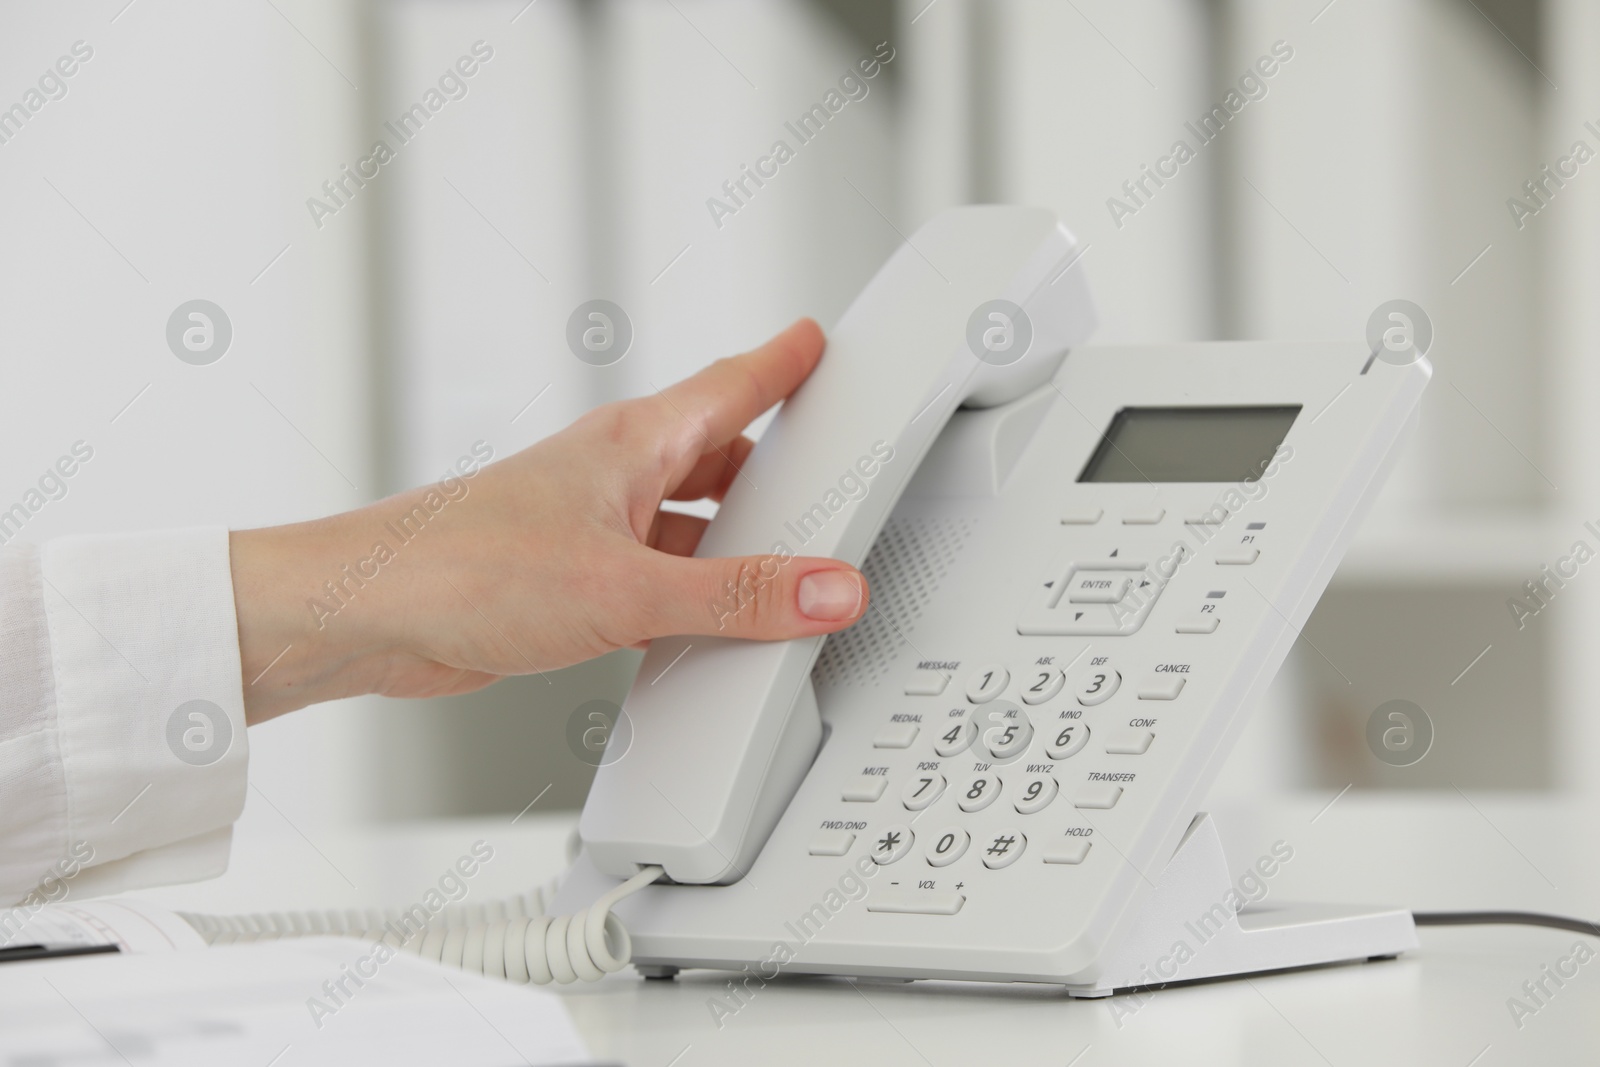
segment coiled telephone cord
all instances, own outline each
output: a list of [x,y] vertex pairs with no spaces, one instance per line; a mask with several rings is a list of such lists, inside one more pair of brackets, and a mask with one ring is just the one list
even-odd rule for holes
[[551,917],[545,913],[561,880],[511,898],[483,903],[450,905],[421,927],[399,909],[356,909],[263,913],[227,916],[179,913],[210,945],[296,937],[340,935],[386,942],[392,946],[450,966],[518,983],[548,984],[596,981],[627,966],[631,959],[631,937],[611,910],[620,901],[656,881],[664,872],[652,865],[598,898],[592,905],[574,914]]

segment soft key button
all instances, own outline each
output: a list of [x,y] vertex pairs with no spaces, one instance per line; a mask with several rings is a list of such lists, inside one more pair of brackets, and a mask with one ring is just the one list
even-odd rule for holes
[[1151,505],[1130,507],[1124,513],[1122,519],[1123,524],[1130,525],[1151,525],[1160,523],[1166,514],[1164,507]]
[[949,681],[949,675],[942,671],[920,670],[913,673],[905,684],[904,693],[909,696],[937,696],[943,693]]
[[881,749],[900,749],[909,748],[915,740],[920,729],[915,722],[894,722],[882,728],[874,738],[873,747]]
[[1036,705],[1052,699],[1059,693],[1063,686],[1065,678],[1063,672],[1058,669],[1036,671],[1026,676],[1021,685],[1021,699],[1025,704]]
[[1169,673],[1159,673],[1147,678],[1141,684],[1137,694],[1139,700],[1173,700],[1177,698],[1186,684],[1186,678],[1183,674]]
[[946,786],[946,778],[936,773],[919,774],[907,782],[902,791],[902,801],[907,810],[918,811],[923,810],[942,794]]
[[1129,585],[1129,575],[1117,571],[1084,569],[1076,571],[1070,580],[1066,592],[1067,602],[1073,604],[1109,604],[1121,601],[1126,595]]
[[1154,734],[1151,730],[1132,729],[1113,735],[1107,742],[1105,751],[1110,754],[1140,755],[1148,750],[1153,740]]
[[887,777],[880,775],[862,775],[847,782],[842,791],[842,800],[849,802],[874,802],[881,797],[887,787]]
[[1218,616],[1213,614],[1193,616],[1179,619],[1175,627],[1175,632],[1181,634],[1210,634],[1217,630],[1220,620]]
[[965,898],[962,894],[952,891],[909,890],[883,886],[878,886],[866,901],[866,910],[870,912],[937,915],[953,915],[960,911]]
[[1259,549],[1251,546],[1240,546],[1219,551],[1216,557],[1216,563],[1220,565],[1249,565],[1254,563],[1259,556]]
[[855,839],[855,834],[845,830],[821,830],[812,838],[809,848],[809,854],[813,856],[842,856],[847,854]]
[[1099,522],[1103,515],[1103,509],[1097,506],[1070,506],[1064,509],[1060,521],[1062,525],[1091,525]]
[[897,861],[905,856],[910,850],[914,842],[914,836],[909,827],[903,824],[893,824],[880,830],[872,840],[870,853],[874,862],[880,865],[886,865]]
[[1090,851],[1091,841],[1086,837],[1065,836],[1049,842],[1043,846],[1042,857],[1044,864],[1063,864],[1074,865],[1082,863]]
[[1091,782],[1080,786],[1074,796],[1073,803],[1075,807],[1085,809],[1110,809],[1114,807],[1123,793],[1123,788],[1119,785],[1106,782]]
[[1008,866],[1021,856],[1026,849],[1027,843],[1026,837],[1019,831],[1013,828],[1004,828],[994,833],[987,841],[983,850],[983,861],[985,866],[991,869],[1000,869]]
[[950,826],[940,831],[927,850],[926,857],[928,864],[939,868],[948,865],[961,857],[967,849],[970,842],[970,836],[966,830],[959,827]]
[[969,702],[976,704],[982,704],[994,699],[1004,690],[1009,681],[1009,673],[1003,665],[989,664],[980,667],[969,679],[966,692]]

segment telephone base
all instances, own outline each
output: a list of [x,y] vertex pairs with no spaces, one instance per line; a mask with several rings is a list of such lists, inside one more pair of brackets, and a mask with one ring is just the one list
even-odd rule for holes
[[1105,949],[1092,981],[1065,983],[1065,991],[1073,997],[1096,998],[1181,984],[1333,964],[1389,959],[1418,946],[1414,923],[1408,910],[1357,905],[1306,903],[1260,903],[1234,911],[1227,902],[1242,895],[1229,876],[1221,844],[1212,816],[1198,813],[1125,938]]
[[[1408,910],[1354,905],[1259,901],[1234,910],[1245,894],[1231,877],[1213,818],[1199,813],[1150,890],[1088,965],[1066,973],[1044,961],[1035,969],[1013,969],[996,975],[983,952],[952,950],[932,967],[842,958],[820,937],[807,947],[806,959],[787,967],[789,972],[912,980],[926,978],[1039,982],[1059,986],[1071,997],[1100,998],[1198,982],[1321,966],[1392,958],[1419,945],[1414,924]],[[700,967],[735,969],[761,959],[768,941],[737,948],[713,940],[727,930],[726,916],[740,913],[745,905],[730,903],[727,894],[742,893],[737,884],[726,887],[653,887],[619,905],[640,959],[634,967],[645,978],[670,979],[681,969]],[[580,854],[553,904],[555,912],[575,910],[618,884]],[[685,926],[666,925],[659,912],[647,918],[634,909],[660,890],[669,891],[680,908],[702,894],[707,905],[675,916]]]

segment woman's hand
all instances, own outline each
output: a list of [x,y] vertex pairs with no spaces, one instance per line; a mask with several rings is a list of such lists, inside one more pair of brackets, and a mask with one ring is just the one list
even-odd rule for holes
[[670,634],[712,634],[770,641],[830,633],[854,623],[867,609],[866,583],[857,570],[834,560],[801,557],[691,558],[707,521],[660,509],[664,500],[722,499],[752,447],[742,429],[804,381],[822,356],[823,336],[815,322],[803,319],[754,352],[723,360],[654,396],[605,405],[540,443],[490,466],[465,463],[462,474],[326,520],[232,534],[231,550],[248,722],[258,722],[311,703],[366,693],[419,697],[469,692],[508,675],[547,671]]

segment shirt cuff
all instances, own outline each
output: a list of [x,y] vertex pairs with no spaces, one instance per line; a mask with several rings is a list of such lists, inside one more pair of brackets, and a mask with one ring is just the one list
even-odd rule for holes
[[85,842],[93,848],[93,865],[114,864],[97,878],[124,889],[214,876],[226,869],[231,825],[242,811],[247,783],[247,751],[240,661],[227,529],[208,528],[151,533],[65,538],[44,545],[40,562],[55,681],[57,719],[67,798],[67,843]]

